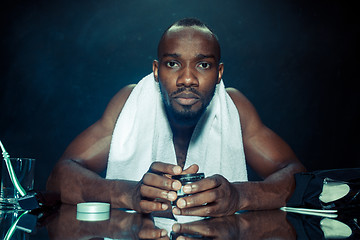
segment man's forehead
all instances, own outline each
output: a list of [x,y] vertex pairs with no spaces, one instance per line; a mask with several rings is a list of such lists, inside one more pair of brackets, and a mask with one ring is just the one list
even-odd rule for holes
[[183,47],[185,46],[183,44],[187,42],[190,43],[188,46],[200,44],[200,46],[197,46],[197,50],[202,51],[206,49],[206,53],[205,51],[204,54],[211,54],[218,55],[218,48],[217,41],[209,29],[205,27],[193,26],[172,26],[167,32],[161,42],[159,46],[160,53],[159,58],[163,54],[167,54],[167,51],[171,51],[178,48],[180,43],[184,40],[186,41],[180,46]]

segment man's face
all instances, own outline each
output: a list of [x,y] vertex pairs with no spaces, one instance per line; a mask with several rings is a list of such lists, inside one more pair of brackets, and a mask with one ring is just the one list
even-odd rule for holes
[[199,119],[212,99],[216,85],[220,82],[223,71],[223,65],[219,64],[220,52],[215,38],[211,35],[210,31],[204,28],[186,27],[172,27],[167,33],[160,43],[158,52],[159,62],[154,61],[153,68],[155,78],[159,83],[162,96],[168,116],[174,121],[179,124],[188,125],[194,125]]

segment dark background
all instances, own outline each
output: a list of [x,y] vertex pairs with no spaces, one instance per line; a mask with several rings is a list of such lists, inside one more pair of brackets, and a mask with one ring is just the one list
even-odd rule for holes
[[99,118],[111,97],[125,85],[136,82],[151,71],[152,60],[156,58],[156,46],[162,32],[173,22],[184,17],[198,17],[212,27],[219,37],[225,66],[224,80],[226,85],[238,88],[252,101],[264,122],[290,144],[299,158],[309,170],[352,167],[360,167],[359,148],[359,89],[357,85],[359,78],[359,53],[357,49],[359,30],[359,15],[354,1],[310,1],[300,3],[296,1],[246,1],[242,0],[200,1],[149,1],[70,1],[66,0],[42,1],[1,1],[1,16],[0,137],[11,156],[33,157],[37,159],[36,172],[36,187],[42,189],[51,170],[69,142],[78,134]]

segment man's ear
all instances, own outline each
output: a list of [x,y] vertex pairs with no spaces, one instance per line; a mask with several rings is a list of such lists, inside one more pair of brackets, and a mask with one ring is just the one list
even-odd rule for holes
[[218,69],[218,77],[217,84],[219,84],[222,78],[223,73],[224,69],[224,64],[222,63],[220,63]]
[[157,60],[154,60],[153,63],[153,68],[152,66],[154,77],[156,82],[158,82],[158,66],[159,64]]

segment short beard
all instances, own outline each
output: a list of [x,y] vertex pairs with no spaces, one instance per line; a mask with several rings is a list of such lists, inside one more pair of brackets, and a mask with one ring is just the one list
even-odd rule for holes
[[183,87],[172,93],[169,96],[175,95],[186,90],[194,93],[200,96],[201,106],[199,110],[195,111],[191,110],[192,105],[188,106],[183,106],[183,110],[179,111],[173,108],[171,104],[166,99],[166,91],[164,90],[159,81],[159,85],[163,103],[167,114],[168,118],[173,120],[176,124],[184,126],[195,126],[203,114],[205,112],[213,97],[215,92],[216,84],[207,97],[202,96],[196,89],[192,88],[187,88]]
[[197,111],[195,112],[190,110],[192,106],[184,106],[184,108],[182,111],[178,111],[174,109],[171,105],[165,104],[164,103],[165,107],[168,117],[169,115],[177,124],[182,125],[188,126],[192,126],[196,125],[199,120],[204,112],[205,112],[206,107],[204,107],[203,102],[201,108]]

